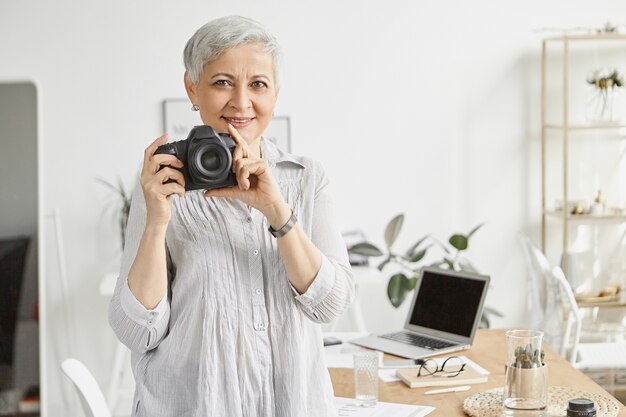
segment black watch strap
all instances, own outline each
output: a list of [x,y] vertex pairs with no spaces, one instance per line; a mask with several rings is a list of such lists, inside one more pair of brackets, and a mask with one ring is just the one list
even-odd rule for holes
[[297,218],[292,209],[292,213],[287,223],[277,230],[270,226],[268,229],[271,234],[275,237],[278,238],[283,236],[290,231],[297,222]]

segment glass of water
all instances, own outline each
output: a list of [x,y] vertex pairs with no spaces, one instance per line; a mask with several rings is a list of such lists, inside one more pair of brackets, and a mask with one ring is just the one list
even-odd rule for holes
[[354,372],[355,394],[357,405],[365,407],[372,407],[376,405],[378,398],[378,375],[379,353],[375,351],[360,351],[353,354],[354,366]]

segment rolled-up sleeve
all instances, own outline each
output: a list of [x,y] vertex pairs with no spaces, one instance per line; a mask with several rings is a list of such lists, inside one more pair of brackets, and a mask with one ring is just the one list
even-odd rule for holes
[[132,293],[128,285],[128,273],[135,259],[145,225],[146,217],[145,202],[141,188],[138,184],[133,193],[131,207],[127,226],[125,248],[122,258],[120,272],[109,308],[109,323],[119,340],[132,351],[140,353],[156,348],[167,332],[169,324],[170,310],[170,305],[167,293],[154,309],[148,310],[140,303]]
[[300,303],[302,311],[315,322],[327,323],[332,321],[342,314],[352,303],[355,293],[355,287],[353,273],[349,263],[346,245],[340,232],[334,222],[332,201],[328,178],[318,164],[316,170],[315,199],[314,197],[311,239],[313,243],[320,251],[322,255],[321,267],[313,281],[305,293],[296,295],[296,300]]

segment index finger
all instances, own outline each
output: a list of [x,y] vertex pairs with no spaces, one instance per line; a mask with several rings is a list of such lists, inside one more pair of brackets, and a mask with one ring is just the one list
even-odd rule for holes
[[243,153],[243,157],[248,157],[249,153],[248,150],[247,143],[245,140],[236,129],[235,127],[230,124],[227,124],[229,132],[231,136],[238,146],[242,149]]
[[145,150],[144,153],[144,159],[143,164],[144,168],[145,168],[148,162],[158,147],[166,142],[168,138],[168,134],[164,134],[151,143]]

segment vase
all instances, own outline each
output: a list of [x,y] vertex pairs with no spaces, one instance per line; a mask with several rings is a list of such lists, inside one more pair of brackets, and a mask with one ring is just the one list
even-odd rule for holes
[[507,352],[507,358],[505,369],[506,381],[503,396],[503,409],[505,415],[516,415],[516,410],[544,410],[547,406],[547,368],[543,362],[542,345],[544,332],[532,330],[511,330],[506,332]]
[[586,105],[586,120],[593,123],[605,123],[614,122],[620,120],[622,116],[619,111],[616,111],[616,101],[619,101],[621,93],[616,87],[608,87],[604,88],[594,87],[588,94]]
[[506,366],[506,380],[504,406],[509,409],[530,410],[540,410],[545,408],[547,404],[547,364],[536,368],[518,368],[508,365]]

